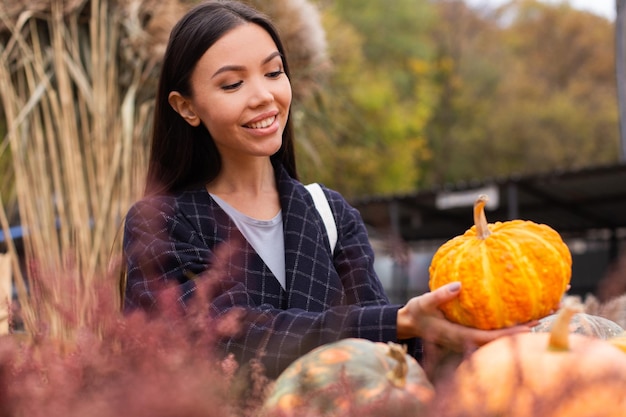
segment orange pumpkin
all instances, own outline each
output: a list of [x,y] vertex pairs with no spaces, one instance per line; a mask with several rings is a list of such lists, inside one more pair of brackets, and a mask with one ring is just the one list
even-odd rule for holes
[[453,238],[442,245],[434,254],[429,270],[430,276],[429,287],[433,290],[453,281],[460,281],[463,289],[457,298],[440,306],[448,320],[468,326],[481,329],[494,329],[507,327],[539,319],[556,310],[570,282],[572,260],[570,252],[558,232],[546,225],[522,220],[514,220],[489,224],[484,213],[487,196],[481,194],[474,205],[474,225],[462,235]]
[[550,333],[524,333],[500,338],[479,348],[461,363],[456,369],[452,386],[446,393],[451,401],[438,403],[438,415],[448,417],[496,416],[519,417],[626,417],[626,355],[605,340],[569,332],[569,323],[573,315],[580,310],[579,306],[564,305]]
[[264,417],[345,416],[349,415],[370,416],[405,416],[407,410],[412,410],[417,415],[426,409],[435,394],[434,389],[423,370],[416,360],[406,353],[406,348],[397,344],[376,342],[355,338],[349,338],[321,346],[306,354],[294,362],[279,375],[264,403],[261,414]]

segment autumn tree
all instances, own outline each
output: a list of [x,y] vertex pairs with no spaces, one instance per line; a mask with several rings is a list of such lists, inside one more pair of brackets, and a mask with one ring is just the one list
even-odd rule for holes
[[322,91],[302,107],[296,115],[301,131],[318,149],[317,160],[304,161],[301,165],[303,176],[323,182],[341,191],[347,196],[413,190],[420,175],[420,159],[427,155],[424,138],[424,127],[430,117],[433,97],[430,62],[430,50],[427,30],[432,12],[430,4],[423,0],[401,0],[390,3],[373,0],[342,0],[326,4],[323,8],[324,21],[329,45],[329,59],[332,71]]
[[427,182],[434,183],[491,176],[571,168],[614,162],[618,159],[618,120],[615,91],[613,47],[613,25],[607,19],[571,8],[568,4],[548,5],[532,0],[511,1],[491,14],[476,13],[466,7],[463,2],[439,1],[437,5],[441,22],[433,31],[440,63],[447,63],[439,67],[440,96],[433,118],[428,126],[428,139],[434,155],[428,171],[430,175]]
[[497,64],[505,59],[506,52],[499,45],[500,29],[496,21],[480,15],[466,5],[464,1],[437,1],[438,24],[432,26],[430,36],[436,48],[434,67],[438,95],[432,112],[432,116],[426,128],[428,145],[432,152],[432,158],[424,163],[425,176],[419,186],[475,177],[485,164],[480,162],[480,157],[487,159],[495,158],[492,141],[486,141],[479,147],[474,144],[484,137],[484,127],[480,124],[489,117],[493,107],[493,100],[496,89],[504,75]]
[[[617,161],[618,155],[618,121],[615,89],[612,24],[605,19],[564,5],[550,7],[536,2],[528,1],[520,3],[516,20],[502,33],[515,63],[499,87],[498,97],[509,98],[510,106],[497,108],[500,118],[493,118],[490,127],[495,134],[508,134],[509,140],[514,146],[500,148],[507,165],[522,171],[559,168],[567,169]],[[520,116],[524,116],[525,123],[520,123]]]

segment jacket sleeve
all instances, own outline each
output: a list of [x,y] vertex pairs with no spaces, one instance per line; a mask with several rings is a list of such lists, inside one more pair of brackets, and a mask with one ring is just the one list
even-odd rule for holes
[[[341,278],[346,293],[350,302],[363,306],[388,304],[388,300],[381,282],[374,268],[374,254],[365,225],[358,210],[351,206],[340,193],[330,189],[324,188],[333,212],[338,229],[338,240],[334,255],[334,261],[335,267]],[[381,328],[370,327],[371,332],[363,331],[363,337],[370,340],[387,342],[395,338],[397,329],[396,322],[397,317],[393,317],[393,324],[393,334],[381,332]],[[423,347],[421,339],[400,340],[401,343],[408,345],[408,350],[418,361],[423,359]],[[401,306],[396,306],[398,310]]]
[[269,377],[275,377],[292,362],[309,351],[324,344],[351,337],[374,339],[374,341],[395,341],[395,323],[399,306],[387,305],[362,307],[354,305],[335,306],[321,312],[312,312],[294,308],[284,310],[273,308],[268,305],[255,305],[247,295],[244,288],[233,286],[213,300],[212,307],[218,312],[232,311],[232,307],[243,307],[246,314],[239,334],[223,341],[227,351],[232,352],[244,362],[253,358],[260,358]]
[[210,267],[211,252],[184,217],[177,215],[175,199],[163,197],[140,201],[131,207],[125,220],[123,249],[126,262],[126,282],[124,300],[124,310],[128,312],[139,308],[149,312],[157,306],[160,298],[176,293],[181,308],[185,308],[185,300],[195,291],[196,283],[192,278],[201,274]]

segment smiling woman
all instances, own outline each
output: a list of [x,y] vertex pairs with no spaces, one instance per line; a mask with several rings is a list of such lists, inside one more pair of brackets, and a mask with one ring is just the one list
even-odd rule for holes
[[276,376],[295,360],[318,346],[348,338],[361,338],[376,342],[401,342],[411,346],[411,354],[421,359],[421,337],[458,349],[483,344],[505,334],[529,330],[525,325],[496,331],[473,330],[446,320],[437,306],[459,295],[460,285],[453,283],[408,301],[406,305],[390,304],[374,268],[374,254],[361,216],[338,192],[321,186],[337,228],[337,243],[331,247],[327,229],[310,192],[297,178],[290,113],[292,94],[286,53],[273,25],[266,17],[242,3],[231,1],[211,1],[193,8],[174,26],[165,55],[155,105],[154,126],[145,197],[132,206],[126,218],[124,242],[127,270],[124,307],[127,312],[142,309],[151,313],[166,311],[161,308],[173,299],[183,312],[189,311],[192,300],[208,298],[211,319],[236,318],[238,328],[220,338],[220,347],[243,363],[259,358],[269,377]]

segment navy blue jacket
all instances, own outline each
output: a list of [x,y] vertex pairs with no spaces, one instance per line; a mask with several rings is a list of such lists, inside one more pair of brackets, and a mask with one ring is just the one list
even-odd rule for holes
[[[155,307],[163,284],[175,283],[178,287],[178,300],[184,309],[197,288],[198,280],[219,278],[220,283],[210,306],[214,315],[220,317],[239,306],[247,312],[240,334],[221,341],[224,348],[243,362],[259,356],[269,376],[275,376],[294,360],[316,347],[345,337],[356,337],[385,342],[396,341],[396,321],[399,305],[391,305],[373,268],[374,256],[364,224],[358,211],[349,205],[338,192],[322,187],[333,211],[338,230],[336,249],[331,253],[325,227],[309,193],[301,183],[292,179],[281,166],[275,168],[283,219],[286,279],[285,291],[258,255],[246,241],[229,217],[210,196],[203,185],[174,195],[147,198],[138,202],[129,210],[125,224],[124,249],[127,260],[127,279],[124,308],[127,312],[139,307],[149,311]],[[202,274],[212,268],[213,274]]]

